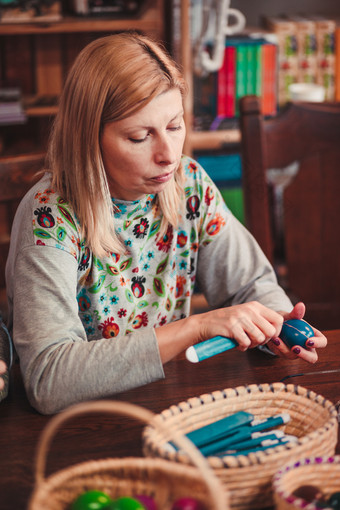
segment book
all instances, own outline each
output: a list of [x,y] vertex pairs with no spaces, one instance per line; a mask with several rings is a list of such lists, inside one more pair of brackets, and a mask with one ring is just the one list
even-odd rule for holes
[[262,114],[266,116],[271,116],[277,114],[277,44],[267,43],[262,46],[262,94],[261,92],[262,100]]
[[315,23],[316,36],[317,54],[317,68],[316,83],[323,86],[325,89],[325,101],[335,101],[335,69],[336,65],[335,44],[335,39],[336,21],[333,19],[326,18],[319,16],[312,17]]
[[247,46],[244,44],[238,44],[236,47],[236,70],[235,93],[235,115],[239,117],[239,102],[240,98],[247,94]]
[[340,101],[340,26],[337,26],[335,30],[335,99],[336,101]]
[[21,92],[19,88],[12,87],[14,88],[0,88],[0,125],[20,124],[26,122],[26,116],[22,105]]
[[290,84],[296,82],[298,79],[298,58],[296,24],[292,21],[286,18],[277,16],[278,17],[265,17],[265,24],[268,30],[276,35],[278,47],[278,102],[279,106],[283,106],[290,100],[289,87]]
[[228,56],[227,51],[225,51],[223,61],[221,68],[217,71],[217,117],[227,117],[227,87],[229,70],[228,69]]
[[236,69],[236,48],[233,46],[226,46],[225,50],[227,62],[226,88],[226,118],[231,118],[235,117],[235,105]]
[[297,82],[302,83],[316,83],[317,67],[317,55],[316,32],[316,27],[315,23],[311,18],[307,18],[303,16],[289,16],[288,19],[295,25],[295,29],[297,46],[297,57],[298,63]]

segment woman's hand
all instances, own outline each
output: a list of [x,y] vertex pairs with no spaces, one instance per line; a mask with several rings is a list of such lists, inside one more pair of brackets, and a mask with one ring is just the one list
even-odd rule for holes
[[219,335],[235,339],[238,344],[238,349],[244,351],[249,348],[253,348],[266,343],[273,338],[277,337],[281,331],[283,320],[283,315],[270,309],[258,302],[255,301],[211,311],[195,316],[198,321],[198,337],[197,342]]
[[6,372],[7,371],[7,367],[4,361],[2,360],[0,360],[0,391],[4,389],[5,385],[4,379],[2,377]]
[[[288,358],[289,359],[293,359],[300,358],[310,363],[314,363],[317,361],[318,357],[316,349],[326,347],[327,343],[326,337],[318,330],[312,326],[314,332],[314,336],[309,338],[306,347],[302,347],[298,345],[289,348],[280,338],[276,337],[271,340],[268,345],[273,352],[279,356]],[[298,302],[290,313],[282,313],[284,320],[295,319],[302,319],[305,314],[305,306],[302,302]]]

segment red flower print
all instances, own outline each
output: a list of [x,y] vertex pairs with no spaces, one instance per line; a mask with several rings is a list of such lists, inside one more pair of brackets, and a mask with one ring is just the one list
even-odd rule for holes
[[208,224],[206,228],[206,231],[208,235],[213,236],[217,234],[220,230],[223,225],[225,225],[225,221],[221,215],[217,214],[216,215]]
[[133,321],[132,323],[132,327],[135,329],[138,329],[143,326],[147,326],[148,322],[148,317],[146,312],[144,312],[141,314],[136,316]]
[[108,338],[115,337],[118,335],[119,331],[119,325],[114,322],[114,318],[112,317],[102,323],[98,325],[98,328],[103,331],[102,332],[104,338]]
[[149,223],[147,219],[146,218],[142,218],[139,224],[134,226],[133,231],[133,232],[137,239],[138,238],[144,238],[147,233],[149,227]]
[[188,168],[190,172],[190,173],[194,173],[194,175],[197,171],[197,165],[195,163],[191,162],[188,166]]
[[176,278],[176,286],[175,297],[177,298],[183,295],[184,289],[184,285],[186,282],[186,278],[182,276],[178,275]]
[[172,226],[169,226],[166,233],[162,238],[162,239],[157,242],[156,244],[160,252],[161,251],[168,252],[171,246],[171,244],[173,237],[173,230]]
[[205,196],[205,203],[209,206],[214,197],[214,193],[212,188],[209,186],[206,191]]

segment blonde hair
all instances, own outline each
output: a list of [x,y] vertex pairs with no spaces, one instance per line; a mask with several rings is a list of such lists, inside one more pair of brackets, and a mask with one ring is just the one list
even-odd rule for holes
[[[95,255],[99,257],[111,252],[121,253],[125,250],[114,229],[113,207],[101,154],[100,143],[101,132],[105,124],[128,117],[142,108],[155,97],[166,90],[178,88],[183,96],[186,91],[186,84],[180,71],[174,62],[164,49],[148,38],[135,33],[123,33],[97,39],[84,48],[79,54],[68,76],[60,100],[59,110],[52,129],[47,157],[47,163],[52,172],[52,185],[72,207],[80,223],[83,235]],[[164,235],[169,225],[177,226],[183,195],[184,174],[180,164],[174,178],[158,196],[158,201],[162,216],[160,235]]]

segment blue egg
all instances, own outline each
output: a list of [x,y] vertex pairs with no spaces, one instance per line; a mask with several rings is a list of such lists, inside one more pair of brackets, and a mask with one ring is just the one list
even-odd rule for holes
[[313,337],[314,333],[312,327],[305,321],[301,319],[291,319],[284,322],[282,328],[280,335],[280,339],[289,347],[297,345],[305,347],[308,338]]

